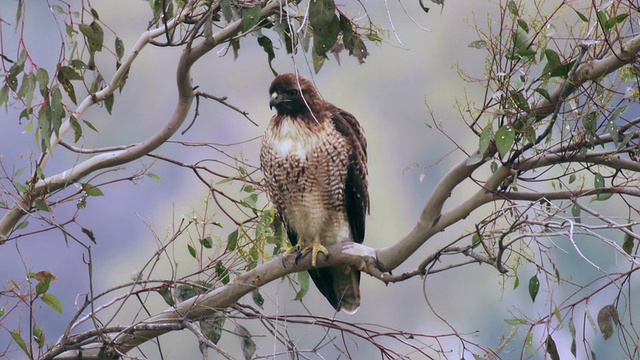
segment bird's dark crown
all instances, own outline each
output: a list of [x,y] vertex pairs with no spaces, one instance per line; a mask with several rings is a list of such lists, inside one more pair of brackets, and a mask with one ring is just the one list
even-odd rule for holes
[[270,97],[270,108],[275,107],[279,115],[296,116],[309,112],[309,108],[315,100],[317,93],[312,83],[307,78],[290,73],[278,75],[273,81],[269,89]]

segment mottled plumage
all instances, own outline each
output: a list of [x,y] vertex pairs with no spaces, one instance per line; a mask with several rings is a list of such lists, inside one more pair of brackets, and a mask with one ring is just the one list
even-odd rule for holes
[[[313,265],[319,252],[323,252],[323,246],[346,242],[362,243],[365,231],[365,217],[369,210],[369,199],[367,187],[367,166],[366,141],[362,128],[353,115],[323,100],[311,82],[304,77],[291,74],[282,74],[275,78],[269,90],[271,97],[270,106],[276,108],[277,114],[273,116],[264,134],[261,155],[261,166],[264,173],[269,196],[283,220],[291,243],[299,246],[303,254],[311,250]],[[311,269],[310,274],[315,284],[336,310],[342,309],[351,313],[358,309],[360,302],[359,282],[361,273],[347,265],[327,268]]]

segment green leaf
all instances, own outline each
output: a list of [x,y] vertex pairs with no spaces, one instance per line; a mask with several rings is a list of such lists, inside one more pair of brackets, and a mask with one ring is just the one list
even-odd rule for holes
[[483,155],[488,148],[493,138],[493,130],[491,122],[489,122],[483,129],[480,135],[479,142],[479,153]]
[[187,244],[189,254],[194,258],[197,258],[197,253],[195,247],[191,244]]
[[255,6],[247,9],[243,11],[242,23],[244,32],[248,31],[252,28],[260,21],[262,8],[260,4]]
[[[633,251],[634,245],[634,238],[630,235],[626,233],[625,233],[624,237],[624,241],[622,247],[625,252],[629,255],[631,255]],[[632,226],[630,225],[626,228],[631,232],[633,232]]]
[[114,94],[112,93],[105,97],[104,102],[106,108],[109,114],[111,115],[114,102]]
[[535,350],[533,344],[533,332],[530,331],[527,335],[525,339],[525,344],[531,356],[535,355]]
[[5,85],[0,88],[0,106],[4,105],[8,100],[9,96],[9,89],[7,85]]
[[580,206],[576,203],[574,203],[571,210],[573,218],[576,223],[581,223],[581,218],[580,216],[581,210]]
[[501,157],[508,153],[514,144],[515,140],[515,132],[514,128],[510,125],[505,125],[498,129],[495,135],[495,140],[497,149]]
[[219,341],[223,332],[223,329],[226,318],[224,311],[215,311],[213,316],[206,317],[199,321],[199,324],[204,335],[216,345]]
[[79,29],[81,33],[85,36],[87,44],[91,53],[98,52],[102,50],[104,39],[104,32],[99,24],[94,20],[90,25],[83,24],[79,25]]
[[617,325],[619,324],[619,317],[617,309],[614,305],[605,305],[598,313],[597,318],[597,322],[600,330],[603,336],[604,340],[608,340],[613,335],[614,331],[614,324]]
[[542,96],[543,96],[544,99],[551,102],[552,100],[550,95],[546,89],[539,87],[540,88],[536,88],[534,91]]
[[36,294],[38,295],[45,294],[48,290],[50,286],[51,279],[49,278],[45,278],[38,282],[38,283],[36,286]]
[[608,121],[607,125],[607,129],[612,138],[614,145],[617,149],[619,145],[619,135],[620,137],[619,129],[617,125],[614,121]]
[[301,300],[305,296],[309,289],[309,274],[307,271],[297,272],[298,283],[299,285],[299,289],[294,300],[298,301]]
[[600,189],[604,188],[605,185],[603,176],[599,173],[596,173],[594,177],[594,186],[596,189]]
[[51,125],[52,127],[52,118],[51,109],[48,102],[45,102],[40,108],[38,114],[38,121],[41,139],[42,139],[42,146],[43,150],[50,150],[51,148],[50,140],[52,133]]
[[70,65],[74,68],[80,70],[89,69],[89,67],[86,63],[79,59],[74,59],[70,61]]
[[43,329],[36,323],[35,322],[33,329],[33,335],[34,339],[38,345],[39,348],[43,348],[45,345],[45,334]]
[[597,119],[598,114],[594,111],[589,113],[583,117],[582,121],[584,130],[591,136],[595,136],[596,131]]
[[576,175],[575,174],[571,174],[569,177],[569,184],[573,184],[571,183],[575,182],[576,179]]
[[213,244],[213,242],[211,236],[209,236],[203,239],[200,239],[200,244],[201,242],[202,246],[208,249],[211,249]]
[[39,198],[35,200],[35,208],[41,211],[49,212],[49,208],[45,201],[42,199]]
[[49,76],[47,70],[41,67],[37,70],[36,76],[36,80],[39,85],[39,89],[41,94],[43,97],[47,96],[47,91],[49,83]]
[[225,285],[229,283],[230,279],[230,275],[228,270],[220,260],[216,264],[215,269],[218,279]]
[[82,187],[85,193],[89,196],[102,196],[104,195],[102,191],[97,187],[87,183],[85,184],[83,184]]
[[498,163],[496,161],[492,161],[490,164],[490,169],[493,175],[494,174],[498,171]]
[[71,126],[74,132],[74,142],[78,143],[78,141],[82,136],[82,127],[81,125],[76,118],[72,115],[70,115],[69,120]]
[[236,229],[228,235],[227,240],[227,242],[226,251],[230,252],[235,250],[237,246],[238,234],[238,229]]
[[333,0],[316,0],[309,3],[309,21],[314,31],[313,36],[314,51],[318,58],[313,62],[321,66],[319,59],[324,59],[328,51],[336,42],[341,29],[341,23],[335,12],[336,7]]
[[26,228],[29,224],[29,221],[24,221],[22,222],[18,225],[17,225],[16,229],[19,230]]
[[550,334],[547,336],[546,343],[546,350],[552,360],[560,360],[560,357],[558,351],[557,346]]
[[167,304],[168,305],[173,307],[175,304],[175,302],[170,289],[168,286],[164,286],[159,289],[158,288],[158,292],[162,297]]
[[525,319],[516,318],[512,318],[510,319],[505,319],[505,322],[510,325],[514,326],[525,325],[523,324],[528,324],[528,321]]
[[518,276],[517,275],[514,281],[513,289],[516,290],[519,285],[520,281]]
[[540,285],[539,279],[538,279],[537,275],[535,275],[530,278],[529,282],[529,286],[528,291],[529,289],[529,294],[533,302],[535,302],[535,299],[538,293]]
[[269,66],[274,74],[275,75],[278,73],[273,69],[272,64],[272,60],[275,59],[275,53],[273,48],[273,44],[271,40],[271,39],[266,36],[262,36],[257,39],[258,43],[263,49],[268,56],[268,62]]
[[15,330],[11,332],[11,335],[13,339],[28,357],[29,358],[31,358],[31,353],[25,342],[21,336],[19,330]]
[[509,13],[515,17],[517,17],[519,16],[518,9],[515,3],[515,1],[511,0],[508,3],[508,9]]
[[259,288],[255,288],[252,292],[251,294],[254,302],[258,307],[263,308],[264,300],[263,296],[260,293]]
[[485,49],[487,46],[487,42],[484,40],[477,40],[468,44],[468,47],[472,48],[481,49]]
[[157,183],[161,183],[162,182],[160,177],[154,173],[148,173],[147,176]]
[[97,133],[99,133],[99,132],[95,126],[90,122],[85,120],[82,121],[89,127],[89,128]]
[[466,165],[469,166],[471,166],[480,163],[483,159],[483,155],[478,153],[476,153],[467,159]]
[[589,20],[585,15],[578,11],[574,9],[574,10],[578,16],[581,20],[582,21],[586,23],[590,22],[589,21]]
[[115,42],[115,51],[118,59],[121,60],[124,55],[125,48],[124,45],[123,41],[120,37],[116,37]]
[[83,78],[76,70],[69,66],[61,66],[58,70],[58,79],[64,78],[68,80],[83,80]]
[[233,19],[233,15],[230,3],[230,0],[220,0],[220,4],[221,10],[222,13],[224,18],[227,22],[231,22]]
[[63,313],[63,308],[62,304],[58,298],[54,295],[49,293],[41,296],[42,301],[44,302],[51,308],[57,312],[61,314]]

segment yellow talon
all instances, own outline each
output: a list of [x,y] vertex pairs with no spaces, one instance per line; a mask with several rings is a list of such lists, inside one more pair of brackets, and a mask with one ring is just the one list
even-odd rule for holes
[[304,256],[311,251],[312,253],[312,267],[316,267],[317,263],[317,257],[319,253],[324,253],[327,257],[329,253],[326,247],[321,244],[319,239],[314,239],[314,240],[310,246],[306,247],[302,250],[302,256]]
[[298,243],[297,245],[291,247],[285,251],[283,255],[285,258],[292,254],[293,254],[300,251],[300,247]]

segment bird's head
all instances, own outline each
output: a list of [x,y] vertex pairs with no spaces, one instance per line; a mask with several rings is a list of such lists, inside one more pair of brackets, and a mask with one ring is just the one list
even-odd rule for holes
[[275,107],[279,115],[296,116],[306,113],[313,109],[319,97],[315,88],[309,80],[301,76],[289,73],[278,75],[273,81],[269,90],[270,96],[270,100],[269,104],[271,109]]

